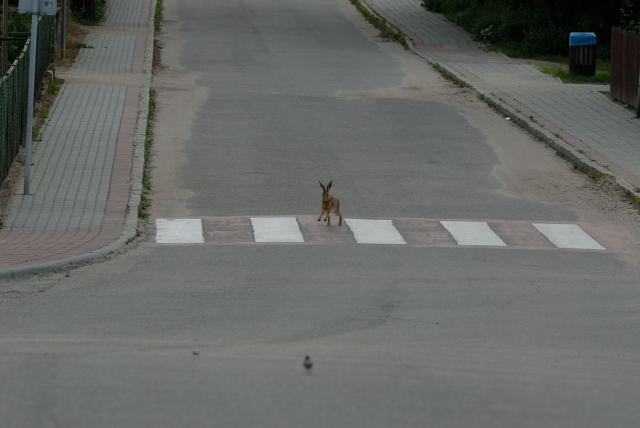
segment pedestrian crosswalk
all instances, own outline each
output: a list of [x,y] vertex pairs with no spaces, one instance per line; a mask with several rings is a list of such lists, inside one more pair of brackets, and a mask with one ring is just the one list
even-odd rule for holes
[[345,218],[344,226],[333,225],[329,226],[324,222],[318,222],[316,216],[302,216],[211,217],[172,219],[156,218],[156,244],[261,244],[370,245],[400,245],[422,247],[448,247],[530,249],[564,249],[601,251],[612,250],[609,243],[605,248],[606,233],[588,224],[516,221],[512,220],[451,220],[420,218],[364,219]]

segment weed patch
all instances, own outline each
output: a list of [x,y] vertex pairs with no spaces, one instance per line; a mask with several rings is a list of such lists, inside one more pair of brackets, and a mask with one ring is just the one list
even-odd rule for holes
[[594,76],[586,76],[570,73],[569,70],[562,68],[547,66],[539,66],[538,68],[541,72],[560,78],[565,83],[584,83],[605,84],[609,82],[610,77],[610,73],[606,71],[597,71]]
[[153,130],[153,123],[155,119],[157,110],[157,91],[152,88],[149,91],[149,104],[147,122],[145,134],[144,163],[144,169],[142,182],[143,190],[142,188],[141,200],[138,209],[138,217],[142,219],[147,219],[149,216],[148,210],[151,205],[152,182],[150,172],[152,160]]
[[163,0],[157,0],[156,7],[154,15],[154,27],[156,32],[160,30],[162,21],[164,16],[163,15]]
[[360,0],[349,0],[365,18],[370,23],[380,31],[383,37],[394,41],[402,45],[403,47],[408,48],[408,44],[404,35],[393,28],[383,19],[377,15],[370,12],[370,10],[361,3]]
[[462,88],[473,89],[473,87],[464,81],[445,71],[443,67],[439,64],[435,63],[431,66],[446,79],[448,80],[456,86]]
[[61,86],[64,81],[61,79],[55,77],[49,81],[45,91],[42,91],[41,95],[38,99],[34,113],[35,118],[33,130],[32,131],[34,140],[40,140],[42,129],[46,120],[49,116],[54,101],[61,88]]
[[[154,132],[153,134],[153,126],[157,112],[157,91],[153,88],[149,88],[149,95],[148,113],[145,134],[144,161],[142,184],[142,191],[140,203],[138,209],[138,217],[141,219],[146,219],[150,216],[148,211],[151,206],[152,198],[151,200],[152,184],[151,171],[153,151],[152,152]],[[160,30],[163,17],[163,0],[157,0],[156,7],[154,14],[154,30],[156,33]],[[154,41],[154,54],[153,61],[155,70],[159,62],[160,47],[156,38]]]

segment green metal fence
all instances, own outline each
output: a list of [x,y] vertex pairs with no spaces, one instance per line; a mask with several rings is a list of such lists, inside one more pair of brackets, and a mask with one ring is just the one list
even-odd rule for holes
[[[24,139],[26,128],[26,124],[28,89],[28,77],[30,41],[27,41],[20,54],[0,81],[0,181],[4,181]],[[36,83],[39,88],[47,70],[54,60],[55,26],[55,17],[41,17],[38,28],[38,48],[36,64]]]

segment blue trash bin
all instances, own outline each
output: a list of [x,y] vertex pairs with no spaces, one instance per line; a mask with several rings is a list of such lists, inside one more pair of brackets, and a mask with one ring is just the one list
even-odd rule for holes
[[579,74],[587,76],[591,76],[595,75],[596,65],[596,35],[592,32],[572,32],[569,36],[569,68],[571,73]]

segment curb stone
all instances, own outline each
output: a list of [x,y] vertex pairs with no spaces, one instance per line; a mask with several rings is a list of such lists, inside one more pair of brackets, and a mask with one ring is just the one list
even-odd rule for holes
[[135,240],[137,236],[138,218],[138,209],[140,204],[143,186],[142,181],[144,169],[146,130],[149,108],[149,91],[151,87],[153,58],[154,54],[155,25],[154,21],[157,0],[151,0],[151,9],[145,54],[143,77],[143,82],[140,90],[138,112],[134,141],[134,147],[131,174],[130,194],[123,228],[119,239],[99,249],[81,255],[49,262],[0,270],[0,279],[12,279],[37,274],[50,273],[67,268],[73,268],[93,262],[107,259],[123,250],[125,246]]

